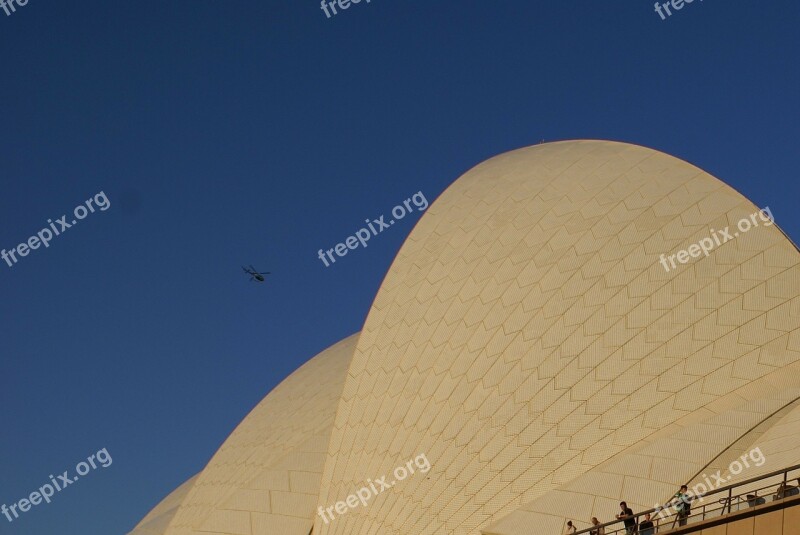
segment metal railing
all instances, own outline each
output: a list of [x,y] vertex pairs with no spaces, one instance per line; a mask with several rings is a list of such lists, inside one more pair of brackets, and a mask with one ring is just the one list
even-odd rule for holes
[[[628,533],[635,533],[639,535],[653,535],[734,512],[790,497],[800,495],[800,464],[762,475],[710,491],[700,496],[691,496],[689,514],[685,516],[675,508],[680,501],[673,498],[660,508],[655,508],[637,513],[627,519],[629,523],[633,518],[632,531],[625,526],[625,519],[618,519],[577,531],[574,535],[620,535]],[[650,514],[653,526],[645,529],[639,529],[639,525],[643,522],[646,514]]]

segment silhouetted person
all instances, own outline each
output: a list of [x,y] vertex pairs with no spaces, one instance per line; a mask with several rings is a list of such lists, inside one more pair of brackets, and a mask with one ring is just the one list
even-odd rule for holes
[[621,513],[617,514],[616,518],[624,521],[626,531],[626,535],[631,535],[635,533],[637,524],[632,510],[628,508],[627,503],[623,501],[620,504]]
[[746,495],[746,496],[748,504],[750,507],[754,507],[760,505],[762,505],[766,503],[766,501],[763,497],[759,497],[755,495],[750,494]]
[[644,521],[639,523],[639,531],[640,535],[653,535],[654,531],[654,525],[651,520],[651,516],[648,512],[644,517]]

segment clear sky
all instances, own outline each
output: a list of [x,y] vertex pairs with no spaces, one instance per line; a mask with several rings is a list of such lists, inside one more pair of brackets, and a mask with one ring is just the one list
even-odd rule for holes
[[[0,534],[124,535],[167,493],[200,470],[231,431],[274,386],[316,353],[359,330],[390,262],[422,213],[415,212],[326,269],[316,256],[420,190],[430,202],[469,168],[498,153],[548,140],[596,138],[626,141],[659,149],[700,166],[772,212],[778,225],[799,242],[798,184],[800,1],[695,1],[663,22],[648,0],[610,2],[549,0],[371,0],[327,19],[317,0],[174,0],[163,2],[30,0],[8,17],[0,10],[0,248],[11,249],[102,190],[111,203],[11,266],[0,260],[0,415],[0,504],[13,504],[104,447],[114,464],[97,469],[11,523],[0,515]],[[245,263],[273,273],[264,284],[250,283],[239,267]]]

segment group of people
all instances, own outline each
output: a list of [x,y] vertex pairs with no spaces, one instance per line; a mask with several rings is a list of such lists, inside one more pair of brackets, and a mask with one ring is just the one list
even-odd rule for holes
[[[637,518],[624,501],[619,503],[621,511],[616,516],[617,520],[622,520],[625,527],[626,535],[654,535],[655,527],[649,513],[644,514],[642,522],[637,522]],[[676,519],[678,526],[685,526],[691,513],[691,498],[688,493],[688,487],[684,484],[674,496],[669,506],[675,506]],[[798,487],[783,482],[779,485],[774,496],[773,501],[794,496],[800,495],[800,478],[797,479]],[[596,517],[591,517],[590,535],[605,535],[605,528]],[[765,504],[765,499],[748,493],[747,501],[750,506]],[[564,535],[573,535],[577,532],[577,528],[570,519],[567,523]]]
[[[621,502],[620,505],[622,512],[615,517],[624,521],[626,531],[626,535],[632,535],[637,532],[640,535],[654,535],[655,526],[651,519],[651,515],[648,513],[644,515],[644,520],[637,524],[637,522],[632,510],[627,506],[626,502]],[[591,517],[591,523],[593,528],[589,531],[590,535],[605,535],[605,528],[596,517]],[[567,523],[566,535],[574,535],[577,530],[570,519]]]
[[[655,531],[655,526],[651,518],[651,514],[647,513],[643,515],[643,520],[638,523],[636,517],[625,501],[619,503],[621,511],[616,516],[617,519],[623,521],[625,527],[626,535],[654,535]],[[680,489],[673,497],[671,504],[675,505],[676,513],[676,519],[680,527],[686,525],[691,506],[691,498],[688,494],[688,487],[684,484]],[[590,535],[605,535],[605,529],[601,522],[595,517],[591,517],[591,522]],[[565,535],[572,535],[576,533],[577,529],[570,519],[567,523]]]
[[634,515],[632,510],[628,507],[626,502],[622,501],[620,505],[621,512],[616,515],[617,519],[623,520],[626,532],[626,535],[632,535],[638,532],[641,535],[654,535],[654,524],[651,519],[651,515],[647,512],[644,516],[644,520],[638,523],[637,524],[637,519]]

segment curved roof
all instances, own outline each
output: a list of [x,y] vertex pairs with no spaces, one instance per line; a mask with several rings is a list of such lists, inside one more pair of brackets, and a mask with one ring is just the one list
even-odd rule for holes
[[[532,146],[495,157],[469,171],[431,204],[397,255],[371,307],[364,329],[318,355],[280,384],[242,422],[195,481],[165,500],[140,525],[147,535],[310,535],[442,535],[528,535],[529,531],[561,531],[567,518],[585,528],[590,515],[608,521],[622,499],[641,511],[671,496],[678,484],[696,482],[758,447],[766,459],[737,476],[745,479],[800,461],[795,444],[800,435],[800,253],[780,230],[739,193],[698,168],[663,153],[628,144],[600,141],[572,141]],[[315,515],[385,475],[390,488],[327,523]],[[703,241],[717,239],[709,251],[667,270],[660,261]],[[395,482],[392,471],[424,455],[432,469]],[[747,232],[736,227],[741,219],[752,222]]]
[[[424,476],[412,477],[328,525],[317,519],[314,534],[478,534],[482,528],[505,535],[524,533],[510,515],[523,514],[528,528],[561,529],[565,516],[606,506],[594,495],[568,488],[573,481],[593,477],[612,496],[635,496],[654,480],[673,486],[674,449],[665,447],[670,438],[691,451],[681,473],[690,478],[795,395],[800,379],[800,254],[778,228],[765,221],[700,257],[667,272],[658,260],[730,226],[758,211],[754,205],[730,187],[688,163],[650,149],[605,141],[575,141],[538,145],[494,157],[463,175],[428,209],[396,257],[370,311],[349,370],[330,444],[319,505],[340,501],[362,485],[424,452],[434,467]],[[636,455],[648,473],[619,473],[613,462],[625,455]],[[537,502],[552,504],[556,495],[571,511],[535,506]]]
[[214,534],[259,535],[308,535],[311,529],[324,460],[338,399],[341,393],[348,364],[352,356],[358,335],[354,334],[317,355],[276,387],[242,422],[224,443],[202,472],[175,514],[164,535]]
[[161,501],[158,505],[151,510],[128,535],[163,535],[168,525],[178,508],[196,480],[198,476],[194,476],[182,484]]

